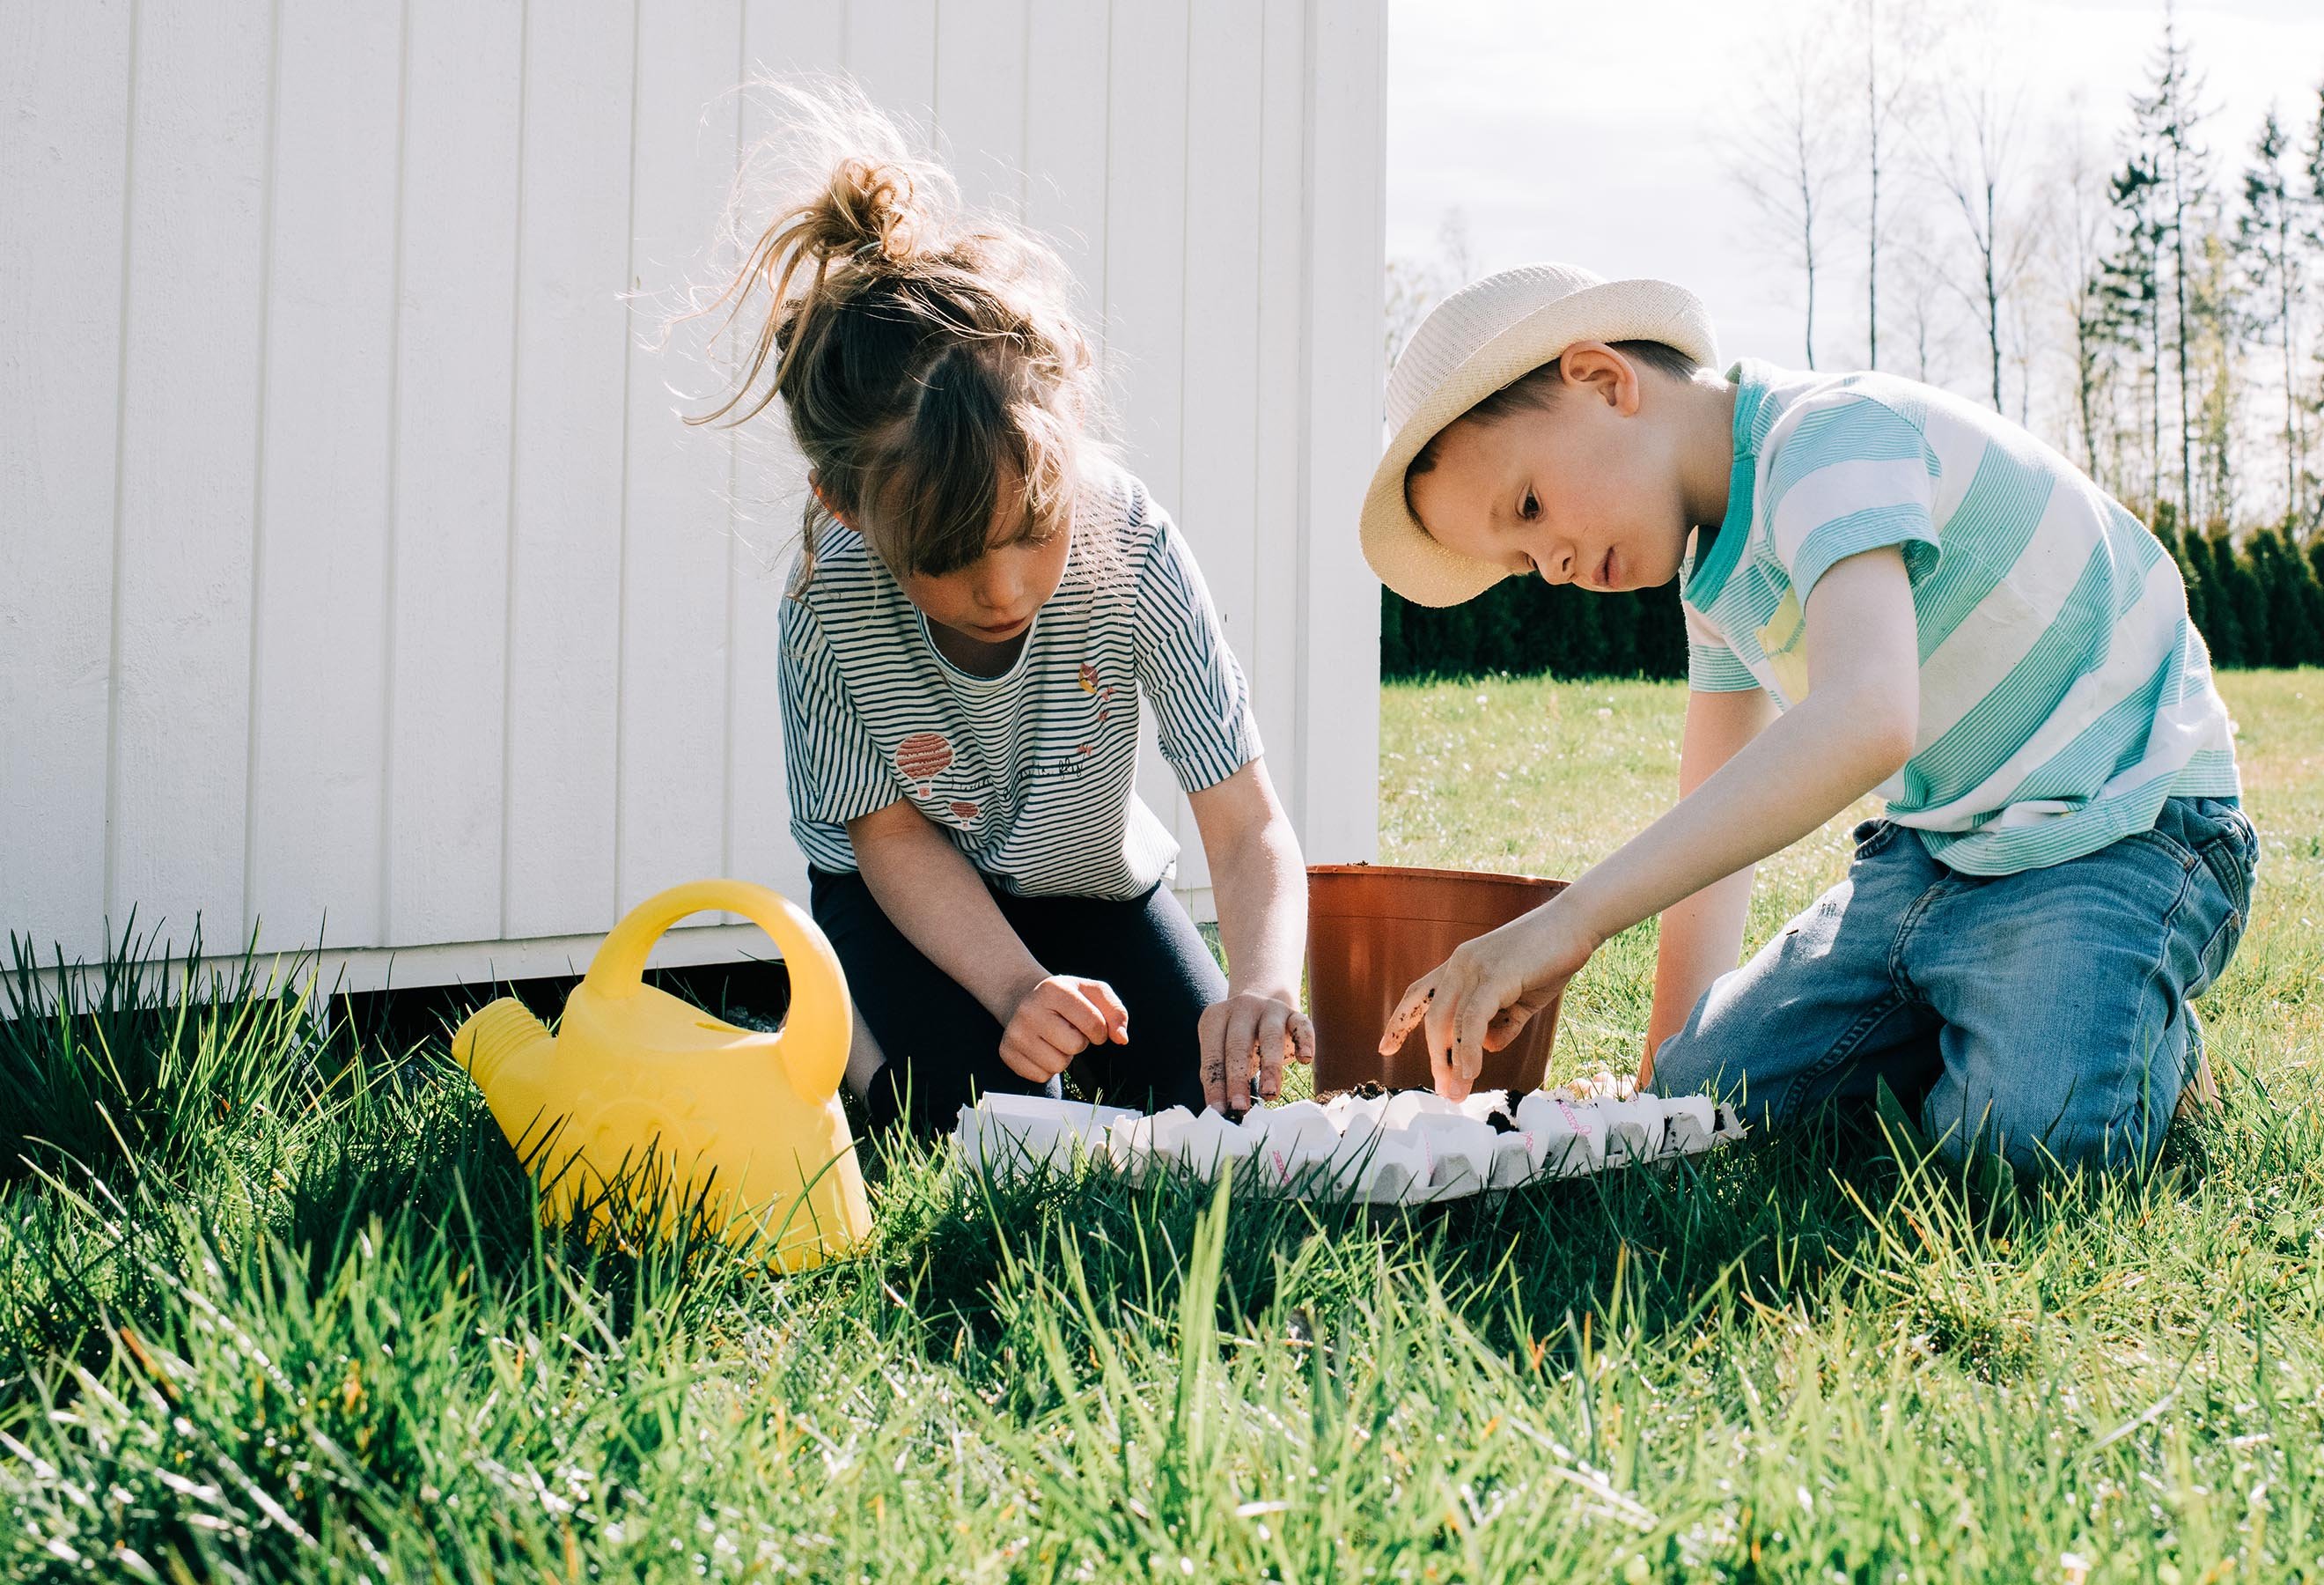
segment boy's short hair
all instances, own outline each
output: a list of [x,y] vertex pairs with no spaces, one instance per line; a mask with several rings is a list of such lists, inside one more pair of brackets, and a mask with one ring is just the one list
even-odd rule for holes
[[[1553,403],[1562,381],[1560,359],[1552,358],[1478,402],[1430,439],[1418,450],[1406,473],[1407,493],[1411,479],[1433,469],[1437,459],[1437,449],[1443,436],[1458,424],[1472,421],[1491,424],[1519,412],[1545,410]],[[1656,340],[1627,340],[1610,343],[1613,349],[1637,363],[1681,380],[1692,380],[1704,366],[1675,348]]]

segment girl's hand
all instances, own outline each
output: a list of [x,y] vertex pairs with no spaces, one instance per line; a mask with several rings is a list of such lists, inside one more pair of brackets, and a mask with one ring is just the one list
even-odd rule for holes
[[1104,981],[1056,974],[1040,979],[1019,997],[1004,1030],[1000,1048],[1001,1060],[1015,1074],[1041,1085],[1063,1071],[1083,1051],[1094,1043],[1128,1043],[1128,1010]]
[[1576,923],[1572,912],[1552,902],[1516,921],[1462,944],[1438,968],[1412,984],[1388,1021],[1379,1048],[1382,1055],[1394,1054],[1416,1025],[1425,1023],[1434,1086],[1439,1094],[1458,1101],[1468,1097],[1486,1052],[1505,1049],[1582,968],[1600,942]]
[[1204,1009],[1198,1026],[1205,1102],[1208,1108],[1232,1113],[1247,1109],[1255,1080],[1259,1098],[1270,1102],[1280,1098],[1284,1064],[1288,1059],[1312,1064],[1314,1059],[1314,1037],[1311,1023],[1288,995],[1244,990]]

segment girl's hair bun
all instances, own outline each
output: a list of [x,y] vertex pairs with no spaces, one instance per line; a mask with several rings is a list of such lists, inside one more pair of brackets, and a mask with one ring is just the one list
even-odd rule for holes
[[1047,246],[1007,220],[964,218],[953,179],[851,85],[771,84],[784,115],[779,132],[752,150],[729,207],[729,227],[741,264],[701,314],[724,313],[722,329],[742,332],[724,400],[689,422],[742,422],[779,400],[815,485],[807,505],[801,579],[811,574],[818,530],[835,520],[861,525],[891,570],[942,574],[982,557],[1001,513],[1020,514],[1029,533],[1070,525],[1080,459],[1096,447],[1083,432],[1098,408],[1095,362],[1068,309],[1065,270]]
[[823,190],[801,207],[801,242],[812,255],[825,262],[844,259],[859,264],[908,263],[926,227],[918,204],[918,184],[908,164],[847,155],[835,164]]

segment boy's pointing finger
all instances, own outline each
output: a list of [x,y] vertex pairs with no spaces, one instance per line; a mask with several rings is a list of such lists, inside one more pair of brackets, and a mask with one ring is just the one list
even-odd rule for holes
[[1433,974],[1413,983],[1390,1017],[1379,1044],[1379,1055],[1393,1055],[1405,1043],[1414,1027],[1429,1010],[1434,992]]

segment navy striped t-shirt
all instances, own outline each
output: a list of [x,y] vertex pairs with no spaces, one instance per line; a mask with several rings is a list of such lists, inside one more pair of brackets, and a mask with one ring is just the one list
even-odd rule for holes
[[950,663],[935,647],[926,620],[859,534],[835,525],[824,536],[808,588],[783,604],[780,678],[792,833],[812,866],[840,874],[858,867],[844,823],[907,799],[987,876],[1017,894],[1134,898],[1168,874],[1179,848],[1133,789],[1141,707],[1153,708],[1162,753],[1189,792],[1222,781],[1262,753],[1245,684],[1199,570],[1170,520],[1133,477],[1110,468],[1083,492],[1065,579],[1037,616],[1016,663],[999,677],[978,677]]

